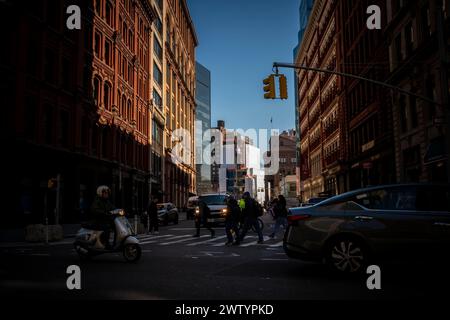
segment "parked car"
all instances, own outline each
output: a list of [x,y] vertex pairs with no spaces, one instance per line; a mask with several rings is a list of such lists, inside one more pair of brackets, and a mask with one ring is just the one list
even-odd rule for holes
[[[199,196],[198,200],[199,204],[203,203],[209,208],[210,212],[210,216],[208,222],[215,224],[220,224],[224,223],[227,213],[227,206],[228,194],[222,194],[218,193],[216,194],[207,194]],[[196,208],[196,214],[199,214],[199,207]]]
[[158,211],[158,221],[164,225],[168,225],[171,222],[175,223],[173,224],[178,224],[179,217],[178,213],[178,209],[171,203],[163,203],[157,205]]
[[304,260],[325,262],[334,270],[346,273],[356,273],[364,270],[368,263],[382,259],[424,259],[426,263],[432,259],[447,259],[450,251],[450,184],[408,184],[406,185],[391,185],[374,187],[357,190],[330,198],[312,206],[290,209],[288,217],[288,226],[284,238],[284,250],[289,257]]
[[196,208],[198,207],[198,196],[192,196],[194,197],[189,197],[188,202],[186,208],[186,216],[188,220],[194,218]]

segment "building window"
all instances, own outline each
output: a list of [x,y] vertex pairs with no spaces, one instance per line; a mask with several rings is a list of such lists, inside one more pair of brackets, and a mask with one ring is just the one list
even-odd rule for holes
[[111,94],[112,90],[111,89],[111,85],[109,82],[105,82],[104,87],[104,98],[103,100],[105,109],[110,110],[111,110]]
[[158,59],[161,63],[162,61],[163,51],[158,39],[155,36],[154,39],[154,51],[155,55]]
[[132,108],[131,101],[132,100],[128,99],[127,106],[127,120],[130,121],[132,120]]
[[97,75],[94,79],[94,86],[93,97],[95,101],[95,104],[98,106],[100,99],[100,92],[101,80]]
[[154,80],[158,85],[161,89],[162,88],[163,80],[163,76],[161,71],[156,63],[154,63],[153,66],[153,76]]
[[405,28],[405,46],[406,56],[409,56],[412,52],[414,45],[414,31],[413,27],[412,22],[409,22]]
[[124,93],[122,96],[121,107],[121,109],[120,113],[123,118],[126,119],[127,119],[127,106],[126,97]]
[[155,22],[155,25],[156,29],[160,36],[164,35],[163,34],[163,27],[161,19],[158,17],[160,16],[158,16]]
[[105,61],[108,66],[112,66],[113,59],[112,58],[112,45],[111,41],[107,40],[105,42]]
[[431,34],[432,31],[431,26],[431,14],[429,4],[427,3],[421,10],[421,21],[422,27],[423,37],[425,40],[429,38]]
[[95,0],[95,11],[98,16],[101,16],[101,13],[102,9],[101,11],[102,6],[101,4],[101,0]]
[[95,32],[95,36],[94,41],[95,41],[94,46],[94,52],[96,57],[100,59],[101,57],[101,34],[99,32]]
[[153,88],[153,101],[154,103],[157,107],[162,108],[162,99],[160,95],[155,88],[154,90]]
[[107,1],[106,4],[106,9],[105,14],[106,22],[109,24],[107,25],[113,26],[114,16],[113,7],[110,1]]

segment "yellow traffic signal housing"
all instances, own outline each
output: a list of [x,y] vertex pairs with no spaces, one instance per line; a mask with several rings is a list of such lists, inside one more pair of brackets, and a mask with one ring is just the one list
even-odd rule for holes
[[265,91],[264,98],[267,99],[275,99],[276,95],[275,88],[275,77],[273,74],[268,77],[269,78],[264,79],[263,84],[264,82],[264,93]]
[[47,184],[48,188],[48,189],[52,189],[56,186],[57,182],[58,181],[54,178],[50,178],[52,179],[49,179]]
[[279,85],[280,95],[280,99],[288,99],[287,81],[287,80],[286,76],[282,75],[280,75],[279,78]]

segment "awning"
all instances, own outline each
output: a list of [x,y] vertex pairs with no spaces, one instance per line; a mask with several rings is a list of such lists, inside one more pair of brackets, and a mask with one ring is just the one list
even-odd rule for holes
[[428,146],[424,156],[424,164],[427,165],[447,159],[447,154],[445,136],[440,137],[432,140]]

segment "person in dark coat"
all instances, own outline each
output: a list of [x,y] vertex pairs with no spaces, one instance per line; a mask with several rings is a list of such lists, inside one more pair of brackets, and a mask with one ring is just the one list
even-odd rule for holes
[[195,219],[196,235],[195,233],[193,237],[200,237],[200,229],[202,225],[204,227],[211,232],[211,237],[215,237],[215,232],[211,227],[210,222],[209,224],[208,219],[210,216],[210,210],[207,204],[200,200],[199,205],[199,210],[198,214],[195,215]]
[[110,232],[115,229],[111,216],[110,212],[115,209],[114,205],[109,201],[111,191],[109,187],[105,186],[101,186],[97,188],[97,196],[92,204],[90,209],[90,213],[93,219],[93,223],[98,226],[98,229],[103,231],[101,240],[105,247],[110,248],[111,246],[109,242]]
[[159,233],[158,229],[159,225],[158,216],[158,211],[157,204],[159,200],[156,196],[155,196],[150,199],[147,209],[148,216],[149,222],[149,227],[148,232],[157,234]]
[[274,238],[277,232],[281,225],[286,229],[287,227],[287,216],[288,214],[286,200],[284,196],[279,194],[278,199],[274,209],[276,223],[275,223],[273,231],[271,235],[269,237]]
[[228,240],[229,241],[225,244],[230,246],[233,242],[233,231],[237,238],[238,232],[238,225],[240,221],[241,210],[239,206],[238,207],[238,203],[234,197],[230,197],[228,200],[227,205],[227,214],[225,224],[225,229]]
[[242,242],[246,234],[253,226],[256,231],[258,235],[259,241],[258,239],[258,244],[262,244],[264,240],[258,221],[259,213],[259,205],[256,200],[251,197],[249,192],[245,192],[243,195],[244,203],[245,201],[245,206],[242,211],[244,221],[244,225],[241,232],[236,240],[233,244],[238,246]]

